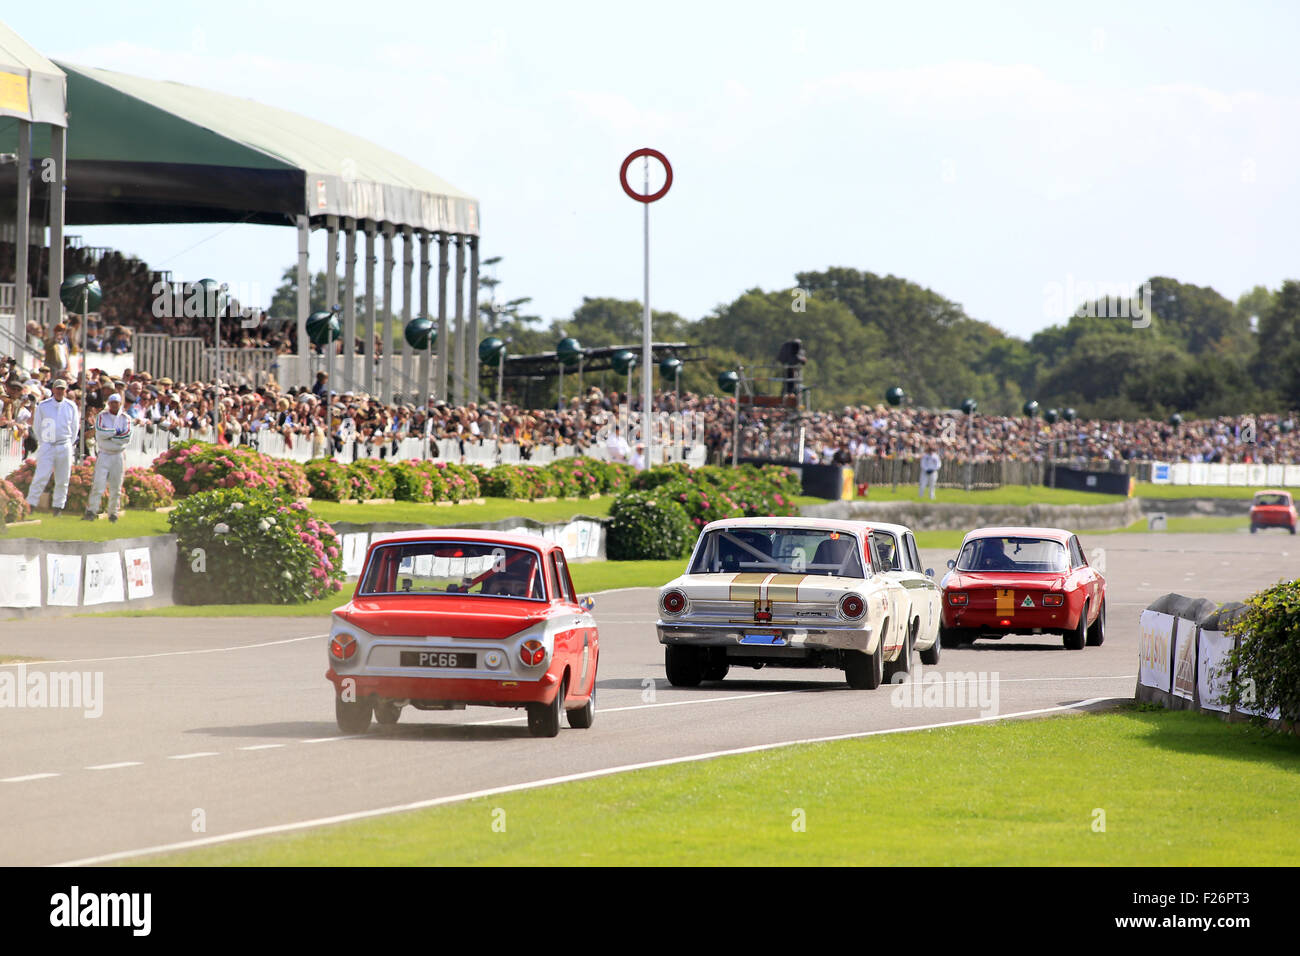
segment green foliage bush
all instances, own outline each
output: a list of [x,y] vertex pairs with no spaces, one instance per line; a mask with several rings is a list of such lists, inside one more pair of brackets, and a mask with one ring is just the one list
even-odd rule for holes
[[351,497],[362,501],[369,500],[394,498],[396,479],[389,464],[385,461],[373,459],[359,459],[346,466],[347,476],[351,486]]
[[340,542],[330,525],[314,516],[305,505],[258,490],[222,489],[188,496],[167,516],[171,532],[177,535],[178,556],[175,594],[181,604],[267,603],[286,604],[307,602],[342,588],[343,575]]
[[[1277,709],[1283,721],[1294,727],[1300,719],[1300,580],[1281,582],[1246,599],[1246,611],[1229,626],[1229,632],[1239,639],[1224,664],[1224,672],[1235,674],[1226,691],[1225,701],[1238,706],[1249,705],[1267,715]],[[1258,722],[1266,722],[1267,716],[1253,718]]]
[[630,491],[619,496],[611,506],[610,519],[607,529],[607,556],[613,560],[668,559],[684,557],[688,553],[696,537],[695,531],[686,512],[679,503],[646,491]]
[[305,474],[310,486],[310,496],[314,499],[333,501],[337,502],[352,497],[352,487],[346,467],[333,459],[316,459],[305,464]]

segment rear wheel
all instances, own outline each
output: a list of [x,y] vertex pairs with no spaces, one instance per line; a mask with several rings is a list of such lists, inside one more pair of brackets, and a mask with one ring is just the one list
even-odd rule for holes
[[1106,603],[1103,597],[1096,620],[1092,626],[1088,627],[1087,632],[1087,646],[1099,646],[1104,643],[1105,631]]
[[939,664],[941,655],[942,643],[937,636],[930,648],[920,651],[919,655],[921,663],[927,666],[934,666]]
[[1252,523],[1250,527],[1250,533],[1253,534],[1257,533],[1258,528],[1256,524]]
[[382,726],[389,726],[394,725],[398,722],[402,708],[394,702],[380,699],[376,701],[373,706],[375,720]]
[[703,670],[703,679],[710,681],[720,681],[724,680],[729,672],[729,665],[725,659],[721,660],[713,660],[706,664]]
[[370,698],[354,701],[345,701],[340,698],[336,697],[336,721],[340,730],[347,734],[357,734],[364,733],[369,727],[373,708],[373,704]]
[[1086,643],[1088,628],[1087,624],[1088,608],[1086,602],[1081,610],[1078,625],[1075,629],[1064,636],[1064,645],[1066,649],[1073,650],[1083,649]]
[[857,651],[844,651],[844,670],[848,684],[853,689],[862,689],[873,690],[878,688],[883,681],[884,666],[883,635],[873,654]]
[[942,647],[951,648],[955,648],[964,643],[973,643],[970,637],[964,634],[962,629],[941,627],[940,630],[939,643]]
[[679,687],[694,687],[699,685],[704,675],[704,664],[700,648],[690,646],[665,644],[665,671],[670,684]]
[[551,704],[531,703],[527,705],[527,719],[530,735],[537,737],[554,737],[558,735],[560,727],[560,721],[564,700],[567,693],[567,679],[561,681],[554,700]]
[[570,727],[577,729],[586,729],[591,727],[594,720],[595,708],[595,693],[594,686],[584,707],[566,710],[566,717]]
[[888,683],[901,683],[909,677],[912,652],[912,633],[910,628],[904,639],[903,645],[895,661],[883,663],[883,680]]

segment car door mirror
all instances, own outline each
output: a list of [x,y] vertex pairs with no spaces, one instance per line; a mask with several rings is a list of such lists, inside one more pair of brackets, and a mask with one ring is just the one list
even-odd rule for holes
[[947,568],[950,570],[955,569],[956,563],[955,559],[949,559],[947,562]]
[[936,575],[933,568],[927,568],[924,573],[926,577],[932,578]]
[[590,611],[594,609],[595,603],[594,598],[590,596],[584,596],[579,602],[583,609],[587,611]]

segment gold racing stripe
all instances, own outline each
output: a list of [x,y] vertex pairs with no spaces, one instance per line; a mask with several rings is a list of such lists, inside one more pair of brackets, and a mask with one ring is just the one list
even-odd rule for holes
[[752,572],[736,574],[730,582],[729,595],[729,600],[750,602],[761,600],[763,596],[762,592],[764,582],[774,575],[768,573]]
[[775,574],[768,583],[767,592],[767,600],[773,603],[793,603],[798,601],[798,586],[808,576],[800,574]]
[[996,613],[999,615],[1014,616],[1016,609],[1014,595],[1014,589],[999,589],[996,589]]

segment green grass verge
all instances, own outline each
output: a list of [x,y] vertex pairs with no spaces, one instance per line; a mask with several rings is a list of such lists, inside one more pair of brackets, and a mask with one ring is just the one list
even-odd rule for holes
[[632,587],[660,587],[684,572],[687,559],[627,561],[601,561],[569,564],[575,588],[581,593]]
[[[999,488],[967,491],[963,489],[937,488],[935,502],[950,504],[1014,505],[1045,504],[1078,504],[1085,505],[1112,504],[1125,500],[1125,496],[1105,494],[1039,486],[1006,485]],[[879,501],[919,501],[915,485],[900,485],[893,491],[889,485],[873,485],[868,495],[856,500]],[[806,496],[795,498],[797,504],[824,504],[827,500]]]
[[[426,503],[400,502],[388,505],[341,504],[320,501],[311,507],[314,513],[328,522],[376,523],[389,522],[414,523],[451,527],[467,524],[491,522],[514,517],[525,517],[544,522],[564,522],[578,515],[601,517],[607,516],[615,496],[604,496],[594,499],[564,499],[553,502],[519,502],[508,499],[487,499],[484,504],[462,504],[451,507],[442,507]],[[128,511],[115,523],[104,520],[82,522],[80,515],[66,514],[56,517],[44,512],[33,516],[40,519],[40,525],[7,527],[0,535],[7,538],[34,538],[44,540],[105,541],[120,538],[168,534],[167,516],[153,511]]]
[[[795,747],[646,770],[326,828],[145,860],[147,864],[224,866],[493,865],[654,865],[1128,865],[1300,865],[1300,742],[1193,712],[1147,711],[1130,707],[1114,712],[942,729]],[[573,807],[582,807],[583,827],[572,826]],[[1188,783],[1205,781],[1212,791]]]
[[1228,486],[1190,485],[1158,485],[1145,482],[1138,482],[1135,494],[1138,497],[1173,499],[1199,498],[1212,499],[1251,499],[1257,490],[1264,490],[1266,486],[1252,488]]

